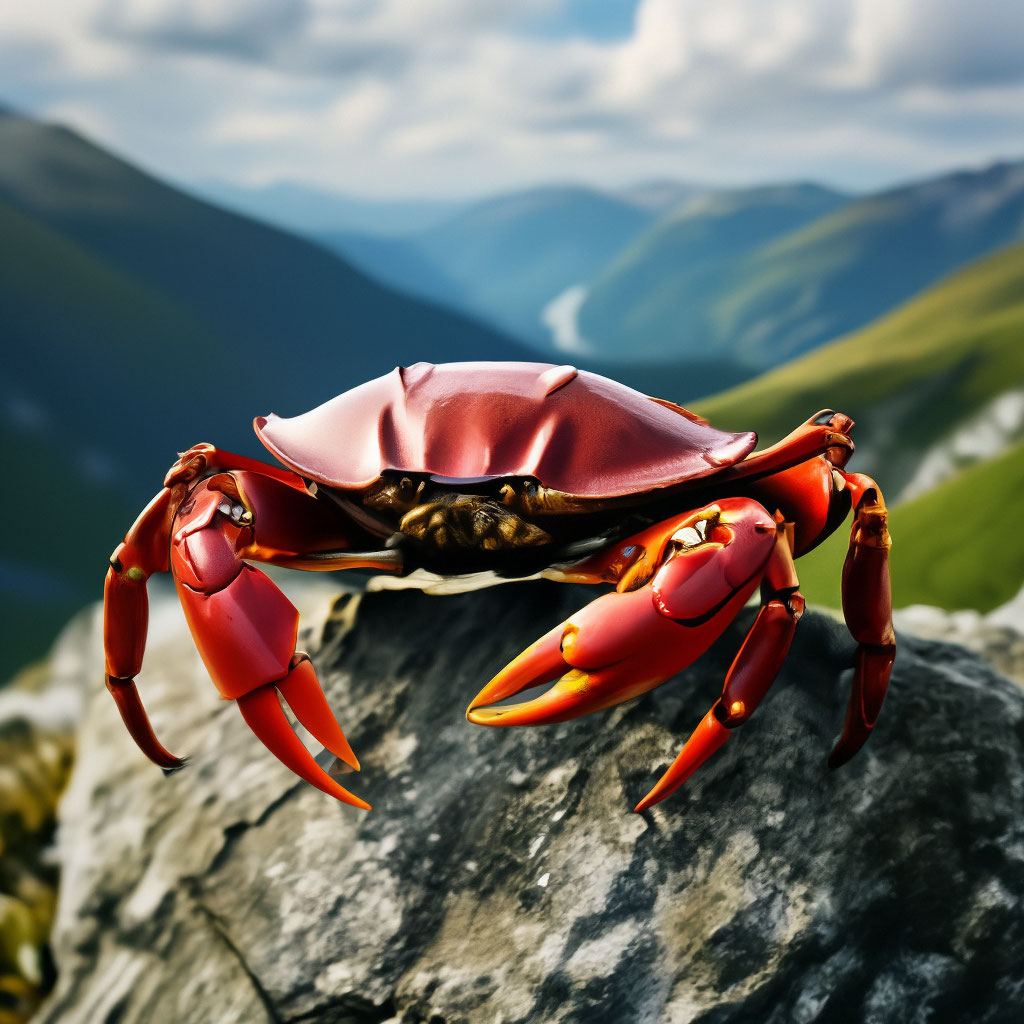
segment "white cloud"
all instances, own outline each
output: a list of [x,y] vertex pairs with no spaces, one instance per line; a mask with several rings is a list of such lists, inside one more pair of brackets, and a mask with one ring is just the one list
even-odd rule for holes
[[0,63],[13,81],[6,98],[41,113],[64,114],[138,160],[178,177],[303,178],[356,192],[480,192],[528,180],[576,178],[608,182],[662,175],[735,181],[764,177],[820,177],[866,183],[1018,150],[1024,126],[1024,7],[990,0],[655,0],[640,0],[632,35],[617,41],[588,40],[585,32],[554,38],[531,33],[530,25],[554,0],[510,4],[505,0],[51,0],[0,6]]

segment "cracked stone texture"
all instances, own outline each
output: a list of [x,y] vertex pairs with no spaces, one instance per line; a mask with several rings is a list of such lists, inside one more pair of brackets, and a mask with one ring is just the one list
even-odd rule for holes
[[173,601],[158,597],[141,689],[162,740],[192,764],[166,779],[134,749],[101,685],[98,630],[79,652],[90,688],[73,779],[61,810],[62,889],[54,939],[58,986],[37,1019],[41,1022],[270,1022],[479,1024],[669,1022],[1017,1022],[1024,997],[1024,694],[964,648],[902,635],[890,693],[874,736],[856,760],[831,775],[823,764],[844,714],[854,647],[838,623],[806,614],[779,680],[754,718],[679,792],[641,817],[631,811],[714,700],[752,610],[696,666],[652,694],[605,713],[542,729],[485,729],[462,720],[467,701],[506,661],[594,595],[592,591],[534,582],[445,598],[404,591],[344,596],[329,614],[325,589],[306,590],[302,636],[364,769],[344,781],[375,805],[369,814],[336,803],[291,776],[250,734],[234,706],[216,699]]

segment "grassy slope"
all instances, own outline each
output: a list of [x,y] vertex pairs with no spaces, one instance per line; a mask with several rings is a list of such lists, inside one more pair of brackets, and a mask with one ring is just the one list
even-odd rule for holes
[[[1015,246],[995,254],[957,274],[875,324],[723,394],[695,404],[701,413],[725,429],[755,428],[766,442],[785,434],[808,415],[823,407],[835,407],[856,417],[854,436],[860,449],[849,467],[872,473],[888,493],[897,494],[929,446],[994,397],[1024,383],[1024,246]],[[897,606],[927,600],[950,607],[989,607],[1018,590],[1023,578],[1018,560],[1002,553],[1013,541],[978,525],[977,504],[969,499],[975,485],[982,509],[992,509],[1003,523],[1024,520],[1024,462],[1019,449],[1002,461],[972,468],[932,493],[894,512],[893,588]],[[845,530],[799,563],[809,599],[836,605],[839,574],[847,541]],[[937,551],[959,553],[948,562],[956,572],[935,565]]]
[[[1024,443],[1019,443],[999,457],[970,467],[921,497],[891,511],[893,546],[890,558],[894,600],[897,606],[924,603],[951,609],[974,608],[986,612],[1011,599],[1024,583],[1024,533],[1018,525],[1024,522]],[[803,589],[810,600],[834,608],[840,607],[840,574],[850,534],[845,526],[815,551],[797,564]]]

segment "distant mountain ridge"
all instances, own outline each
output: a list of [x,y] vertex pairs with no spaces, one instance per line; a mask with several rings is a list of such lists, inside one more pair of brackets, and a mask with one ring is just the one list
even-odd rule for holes
[[394,286],[409,288],[420,295],[429,293],[430,282],[422,273],[409,266],[410,247],[418,253],[423,267],[430,266],[450,284],[444,299],[460,303],[458,307],[541,347],[549,347],[540,312],[564,288],[592,277],[628,240],[657,216],[657,210],[588,187],[569,185],[537,188],[498,196],[472,204],[430,229],[409,233],[402,241],[381,239],[382,245],[368,259],[366,247],[338,235],[321,235],[323,242]]
[[[295,415],[399,364],[484,358],[536,360],[539,354],[484,325],[385,288],[311,242],[215,208],[163,183],[68,131],[9,113],[0,115],[0,303],[4,358],[0,382],[0,446],[3,472],[26,503],[0,503],[0,615],[13,632],[0,657],[0,676],[45,642],[47,622],[54,626],[100,587],[107,556],[159,483],[177,451],[202,439],[261,458],[264,454],[252,432],[252,417],[270,412]],[[52,599],[33,603],[20,583],[26,571],[51,582]]]
[[351,196],[329,189],[291,181],[280,181],[265,185],[248,187],[224,181],[208,180],[183,187],[188,191],[218,206],[296,233],[311,235],[352,232],[370,234],[381,237],[400,236],[430,228],[453,216],[470,204],[470,200],[416,199],[382,199]]
[[[551,359],[567,358],[612,367],[726,363],[751,376],[880,317],[957,268],[1024,237],[1024,163],[1003,162],[987,168],[939,175],[869,195],[853,196],[810,182],[718,190],[674,181],[653,182],[611,191],[572,187],[528,190],[472,204],[427,232],[411,232],[404,238],[333,237],[323,241],[381,280],[440,301],[507,328],[547,351]],[[541,327],[543,313],[560,297],[559,336]],[[573,327],[565,330],[565,311],[572,309]]]
[[[752,239],[718,259],[723,242],[721,229],[679,237],[687,219],[683,213],[656,226],[595,279],[579,312],[580,332],[591,344],[591,352],[611,357],[620,352],[674,353],[677,358],[726,354],[754,370],[770,368],[875,319],[956,269],[1024,236],[1024,163],[1001,163],[985,169],[945,175],[835,205],[775,236]],[[750,222],[741,216],[735,225],[740,234],[750,231]],[[712,207],[723,198],[708,200]]]

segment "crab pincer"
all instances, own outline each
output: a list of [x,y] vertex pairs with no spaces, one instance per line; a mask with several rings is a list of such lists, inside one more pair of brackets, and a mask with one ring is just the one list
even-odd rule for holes
[[[623,589],[595,600],[517,657],[476,696],[466,715],[475,724],[498,726],[537,725],[563,721],[627,701],[662,684],[706,651],[765,578],[788,583],[779,568],[791,564],[780,525],[758,502],[732,497],[672,519],[628,539],[623,546],[650,553],[645,570],[622,576]],[[678,759],[636,810],[642,810],[667,796],[728,739],[729,731],[747,719],[772,681],[789,642],[780,645],[778,634],[758,640],[766,628],[760,618],[749,634],[758,655],[751,665],[707,714]],[[554,686],[523,704],[504,705],[496,703],[554,679]]]
[[[295,650],[299,616],[294,606],[268,577],[242,559],[245,554],[269,554],[283,522],[308,513],[312,502],[304,490],[287,482],[241,472],[174,481],[145,511],[114,555],[105,590],[107,685],[133,738],[148,757],[164,769],[180,768],[184,762],[167,751],[156,738],[132,680],[141,667],[148,615],[145,582],[154,571],[170,571],[195,642],[211,677],[223,697],[235,700],[245,721],[267,748],[298,776],[339,801],[368,810],[370,805],[344,788],[318,765],[290,724],[280,702],[283,697],[298,720],[317,741],[356,771],[360,764],[326,700],[308,656]],[[257,540],[254,509],[269,502],[264,547]]]

